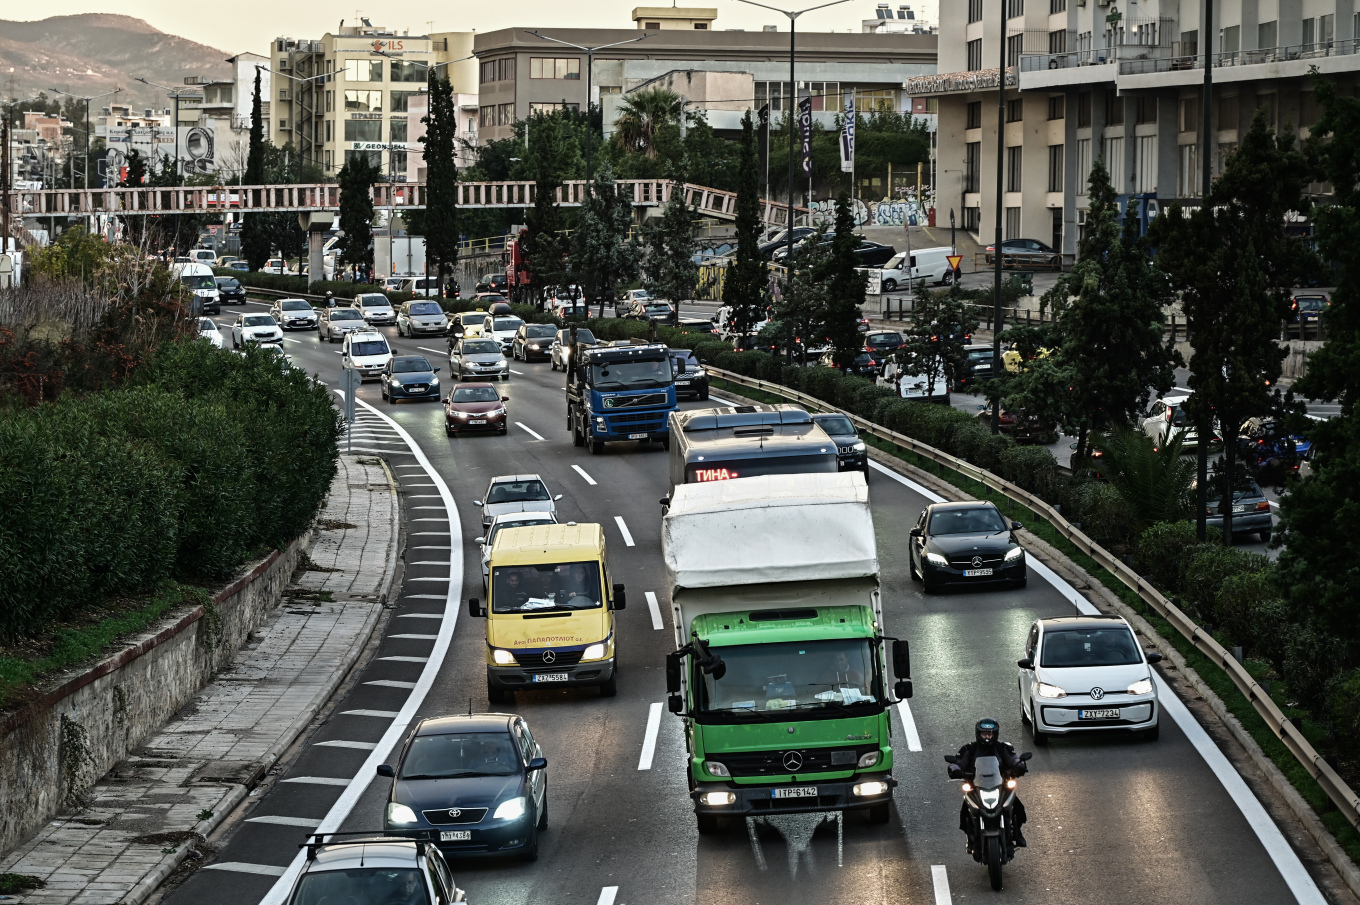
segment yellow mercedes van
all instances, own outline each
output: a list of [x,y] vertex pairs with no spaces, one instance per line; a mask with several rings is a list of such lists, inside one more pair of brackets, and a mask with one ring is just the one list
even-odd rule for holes
[[486,605],[474,597],[467,602],[470,616],[487,619],[486,664],[489,702],[496,704],[509,702],[514,691],[541,687],[599,686],[605,698],[617,694],[615,611],[625,608],[625,586],[610,581],[603,527],[592,522],[509,527],[497,533],[490,555]]

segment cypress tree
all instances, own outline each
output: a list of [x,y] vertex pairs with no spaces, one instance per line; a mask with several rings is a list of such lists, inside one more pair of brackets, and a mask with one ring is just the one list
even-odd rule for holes
[[728,267],[724,280],[723,302],[730,306],[736,329],[744,338],[762,320],[766,297],[767,271],[759,251],[762,226],[760,212],[760,174],[757,140],[749,108],[742,119],[735,221],[737,247],[735,259]]
[[[251,113],[248,154],[243,180],[245,185],[257,186],[265,183],[266,149],[263,137],[263,123],[261,92],[261,73],[257,66],[254,82]],[[243,217],[241,233],[241,250],[252,271],[257,271],[264,267],[272,251],[266,214],[256,213],[245,213]]]
[[457,110],[454,102],[452,86],[448,78],[437,78],[436,68],[431,67],[428,74],[429,112],[423,119],[427,130],[420,140],[424,145],[424,157],[426,165],[426,208],[421,219],[426,245],[427,258],[435,265],[441,290],[456,265],[459,239],[457,202],[458,178],[456,147]]

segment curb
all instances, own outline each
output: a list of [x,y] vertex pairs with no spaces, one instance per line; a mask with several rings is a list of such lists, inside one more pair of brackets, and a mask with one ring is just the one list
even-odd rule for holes
[[[162,858],[151,871],[144,875],[132,889],[118,900],[123,905],[140,905],[148,899],[187,859],[193,848],[192,843],[185,843],[178,847],[175,853]],[[213,809],[213,816],[194,831],[204,838],[214,831],[248,795],[247,786],[232,783],[225,795]]]

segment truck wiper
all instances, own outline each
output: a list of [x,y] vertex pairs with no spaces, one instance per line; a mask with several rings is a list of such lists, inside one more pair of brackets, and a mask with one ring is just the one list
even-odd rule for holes
[[621,389],[625,388],[625,384],[622,381],[614,380],[594,384],[593,388],[597,390],[601,390],[607,387],[616,387]]

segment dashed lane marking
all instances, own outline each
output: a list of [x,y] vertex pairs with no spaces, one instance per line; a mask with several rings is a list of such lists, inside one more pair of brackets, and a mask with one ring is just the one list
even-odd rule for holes
[[913,752],[922,752],[922,746],[915,722],[907,700],[904,699],[898,702],[898,712],[902,722],[907,742],[908,749]]
[[266,815],[262,816],[247,818],[246,822],[288,826],[314,828],[320,824],[320,818],[293,817],[281,815]]
[[596,486],[597,482],[578,465],[573,464],[572,469],[578,473],[589,485]]
[[376,710],[368,709],[359,709],[355,710],[342,711],[341,715],[348,715],[374,717],[392,719],[399,715],[397,711]]
[[424,663],[428,661],[429,657],[401,656],[385,656],[378,659],[382,661],[412,663]]
[[952,899],[945,865],[932,865],[931,870],[934,895],[936,905],[952,905]]
[[636,546],[633,538],[626,524],[621,516],[615,516],[614,519],[624,539],[626,546],[631,547]]
[[317,785],[332,786],[347,786],[350,781],[349,779],[330,777],[300,776],[285,779],[281,782]]
[[428,619],[432,619],[441,620],[445,617],[441,614],[435,613],[410,613],[408,614],[399,614],[397,618]]
[[603,888],[599,898],[596,905],[614,905],[618,890],[618,886],[608,886]]
[[516,422],[516,425],[524,430],[537,440],[542,442],[545,438],[521,422]]
[[394,635],[387,636],[391,638],[410,640],[436,640],[438,635],[424,634],[394,634]]
[[363,683],[366,685],[403,689],[412,689],[416,687],[416,682],[409,682],[393,680],[374,680]]
[[346,740],[331,740],[314,743],[319,746],[371,751],[376,747],[376,743]]
[[654,630],[663,630],[665,626],[659,606],[659,603],[655,592],[647,591],[645,594],[652,620]]
[[287,867],[243,862],[220,862],[204,866],[207,869],[218,870],[269,876],[280,877],[287,871]]
[[651,703],[639,762],[638,770],[650,770],[652,767],[663,706],[662,703]]

